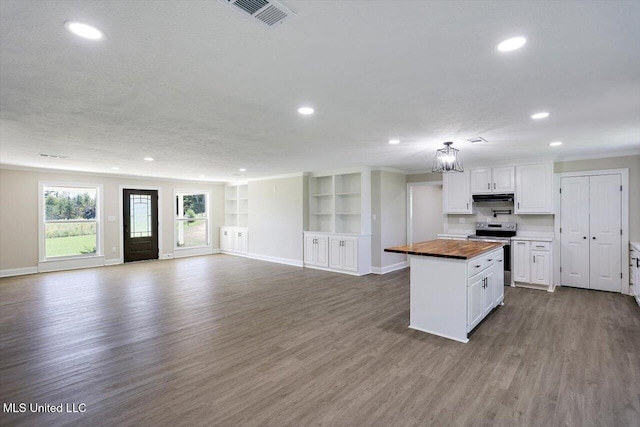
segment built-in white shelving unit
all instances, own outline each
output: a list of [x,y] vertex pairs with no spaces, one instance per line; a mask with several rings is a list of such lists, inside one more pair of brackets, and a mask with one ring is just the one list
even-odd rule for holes
[[348,170],[311,173],[309,179],[309,213],[308,228],[305,232],[305,265],[314,268],[321,268],[358,275],[370,273],[371,265],[371,174],[370,168],[359,168]]
[[220,228],[220,248],[222,252],[237,255],[246,255],[248,252],[248,209],[249,205],[248,190],[248,183],[229,185],[225,187],[225,225]]

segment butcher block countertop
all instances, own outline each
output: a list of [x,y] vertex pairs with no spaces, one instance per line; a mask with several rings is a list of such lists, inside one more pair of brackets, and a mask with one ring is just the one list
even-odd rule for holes
[[434,240],[399,246],[386,248],[384,252],[402,253],[410,255],[414,255],[449,258],[468,260],[486,252],[503,246],[503,244],[495,242],[467,241],[437,239]]

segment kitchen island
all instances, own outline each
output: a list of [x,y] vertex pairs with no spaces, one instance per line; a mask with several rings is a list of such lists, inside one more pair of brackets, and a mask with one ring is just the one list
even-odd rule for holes
[[504,295],[504,263],[502,243],[437,239],[425,242],[387,248],[385,252],[404,253],[410,257],[410,328],[466,343],[470,332],[497,306],[503,303]]

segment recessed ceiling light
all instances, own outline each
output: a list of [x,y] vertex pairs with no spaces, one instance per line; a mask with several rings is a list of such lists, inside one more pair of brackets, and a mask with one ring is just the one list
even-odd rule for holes
[[313,114],[315,110],[313,108],[309,107],[301,107],[298,109],[298,113],[302,115],[309,115]]
[[77,36],[92,40],[99,40],[104,38],[104,34],[96,28],[89,25],[78,22],[72,21],[68,21],[64,24],[66,29]]
[[144,160],[149,162],[154,161],[154,158],[152,157],[145,157]]
[[43,157],[57,159],[69,159],[69,157],[67,156],[56,155],[41,153],[40,156]]
[[113,167],[110,169],[114,170],[118,170],[121,168],[117,167]]
[[245,168],[241,168],[240,167],[239,172],[245,172],[248,170]]
[[540,119],[547,118],[550,114],[547,112],[539,112],[541,113],[536,113],[531,116],[532,119]]
[[498,51],[506,52],[516,50],[522,47],[526,42],[526,38],[522,37],[515,37],[502,41],[497,47]]
[[560,141],[553,141],[555,142],[550,142],[549,145],[553,147],[562,145],[563,143]]
[[396,145],[400,143],[400,140],[398,139],[392,139],[387,142],[392,145]]

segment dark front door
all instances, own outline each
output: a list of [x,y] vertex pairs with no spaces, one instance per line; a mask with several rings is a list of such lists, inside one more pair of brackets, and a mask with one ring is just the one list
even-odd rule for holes
[[124,257],[125,262],[154,259],[158,259],[158,198],[156,190],[146,190],[124,189],[123,193]]

